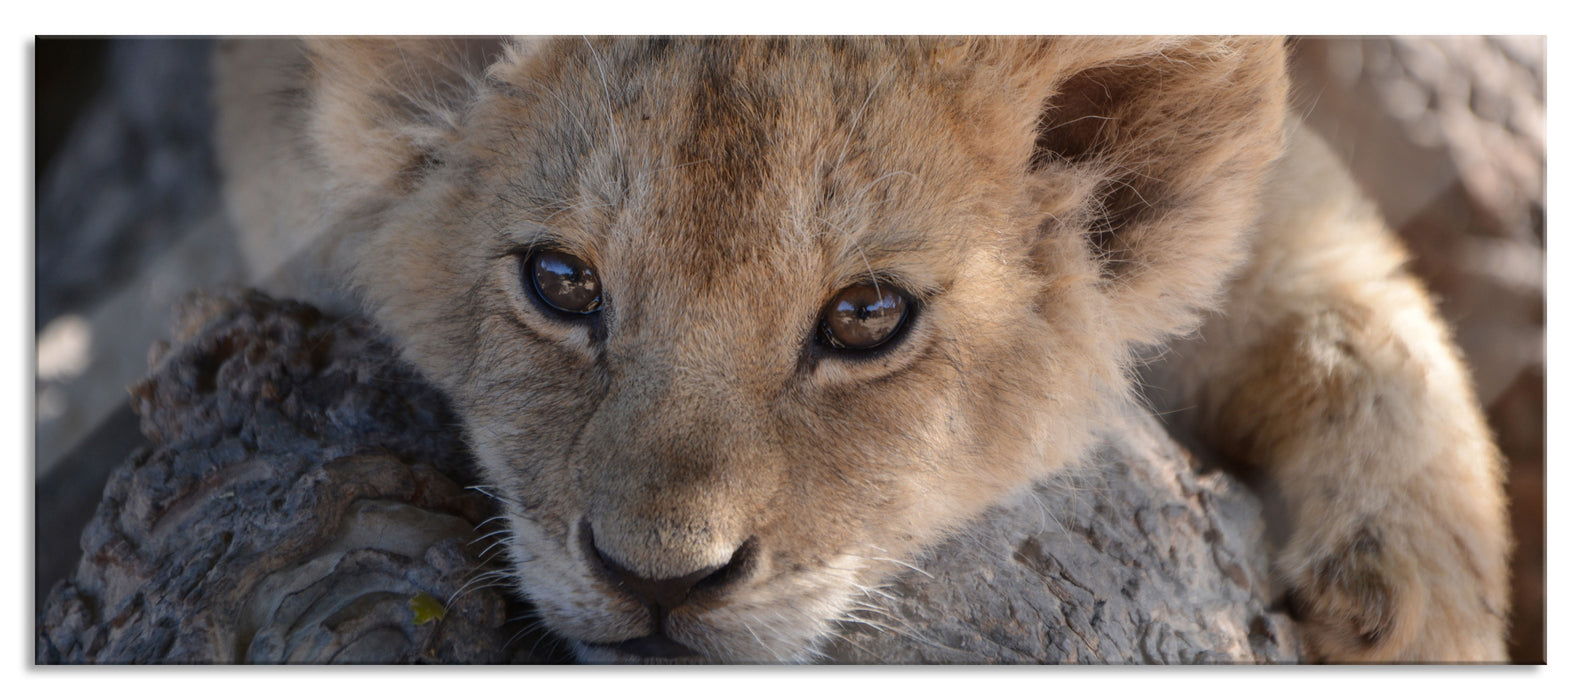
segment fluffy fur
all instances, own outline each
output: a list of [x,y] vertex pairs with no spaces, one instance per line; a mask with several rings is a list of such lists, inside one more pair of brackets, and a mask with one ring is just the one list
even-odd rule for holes
[[[1116,404],[1130,400],[1137,354],[1210,322],[1148,369],[1159,408],[1181,405],[1180,424],[1266,479],[1292,524],[1279,561],[1318,659],[1485,661],[1501,660],[1507,547],[1497,456],[1468,392],[1466,373],[1421,287],[1400,271],[1401,253],[1328,153],[1299,131],[1279,166],[1286,127],[1283,46],[1275,39],[559,38],[521,41],[355,40],[232,43],[219,56],[222,157],[239,226],[263,248],[297,248],[342,280],[460,412],[490,489],[505,503],[520,589],[589,660],[631,660],[602,646],[654,632],[654,614],[610,578],[590,546],[637,577],[666,580],[738,561],[732,582],[697,594],[665,616],[664,633],[716,662],[807,660],[831,621],[914,552],[1008,494],[1079,459]],[[908,331],[883,352],[854,357],[820,349],[815,331],[822,308],[839,289],[876,279],[898,286],[919,302]],[[574,254],[597,268],[607,300],[594,324],[544,314],[522,285],[522,255],[544,245]]]

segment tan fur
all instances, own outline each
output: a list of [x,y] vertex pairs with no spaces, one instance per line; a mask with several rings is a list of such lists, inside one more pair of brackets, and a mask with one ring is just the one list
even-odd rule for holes
[[[1222,451],[1265,468],[1295,527],[1280,561],[1322,659],[1501,660],[1505,541],[1497,456],[1466,390],[1466,375],[1419,285],[1398,273],[1399,252],[1329,157],[1301,138],[1278,172],[1259,233],[1251,237],[1266,177],[1285,137],[1282,45],[1275,39],[550,39],[499,43],[432,40],[272,42],[221,50],[221,142],[236,217],[247,236],[311,229],[310,256],[336,269],[412,362],[453,399],[490,487],[506,507],[520,587],[555,631],[589,645],[643,637],[655,627],[650,611],[596,570],[581,529],[612,562],[647,579],[679,577],[754,553],[739,580],[671,610],[663,631],[714,661],[809,660],[829,625],[912,554],[1005,496],[1079,459],[1116,405],[1131,399],[1135,355],[1216,316],[1157,371],[1160,400],[1194,405],[1183,419]],[[883,353],[858,359],[818,349],[817,315],[839,289],[887,279],[922,302],[908,332]],[[520,273],[523,251],[551,243],[596,267],[608,301],[592,325],[547,316],[527,298]],[[1225,281],[1251,250],[1251,263],[1222,304]],[[584,645],[587,660],[623,660],[619,653]]]
[[1365,661],[1409,660],[1479,662],[1503,660],[1509,537],[1502,494],[1502,463],[1472,396],[1466,371],[1420,282],[1405,272],[1406,256],[1371,205],[1366,204],[1332,153],[1311,133],[1293,130],[1289,152],[1273,178],[1262,228],[1268,235],[1255,238],[1253,260],[1233,284],[1225,309],[1202,328],[1200,342],[1180,344],[1172,361],[1154,371],[1164,405],[1191,407],[1175,418],[1202,433],[1221,452],[1259,467],[1288,511],[1292,533],[1278,561],[1299,613],[1307,613],[1309,647],[1324,658]]

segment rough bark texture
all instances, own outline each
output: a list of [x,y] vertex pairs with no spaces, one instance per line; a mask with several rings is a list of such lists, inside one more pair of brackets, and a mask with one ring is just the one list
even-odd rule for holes
[[113,472],[98,511],[81,538],[84,555],[72,577],[55,587],[40,615],[35,659],[41,663],[492,663],[546,660],[553,645],[510,645],[523,623],[503,589],[491,586],[481,559],[491,541],[474,530],[488,518],[488,498],[466,489],[468,458],[441,397],[400,367],[369,325],[327,318],[311,307],[241,295],[197,302],[188,317],[195,336],[166,356],[149,379],[133,388],[134,405],[153,450],[138,450]]
[[[70,579],[56,586],[40,614],[36,654],[39,663],[483,663],[556,661],[564,658],[556,643],[523,633],[525,612],[495,582],[478,528],[489,518],[488,499],[470,490],[469,459],[441,398],[401,367],[368,324],[325,317],[310,307],[249,294],[195,303],[182,341],[132,393],[150,449],[136,452],[112,474],[102,502],[82,539],[84,556]],[[1252,495],[1221,474],[1197,475],[1187,455],[1146,417],[1138,416],[1080,473],[1052,481],[993,512],[918,562],[919,569],[892,584],[826,650],[830,661],[852,663],[1257,662],[1296,661],[1293,629],[1284,615],[1270,613],[1258,507]]]
[[1139,413],[1119,429],[1079,472],[1047,480],[1023,496],[996,509],[920,561],[873,602],[879,610],[861,615],[863,622],[848,623],[827,651],[840,662],[925,663],[1276,663],[1298,661],[1298,638],[1289,616],[1272,608],[1260,508],[1250,492],[1221,472],[1197,473],[1191,459],[1153,420]]

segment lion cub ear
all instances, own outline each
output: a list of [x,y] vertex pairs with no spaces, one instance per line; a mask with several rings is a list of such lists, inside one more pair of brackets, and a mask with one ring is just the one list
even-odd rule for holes
[[[1012,76],[1019,79],[1027,121],[1035,124],[1022,152],[1041,202],[1063,202],[1050,230],[1057,236],[1086,238],[1085,251],[1099,273],[1121,335],[1132,344],[1148,344],[1192,328],[1198,311],[1211,302],[1242,256],[1244,234],[1255,222],[1262,179],[1282,149],[1287,85],[1283,42],[1277,38],[1130,39],[1078,37],[1044,40],[1008,51]],[[1046,253],[1069,255],[1074,248],[1069,240]]]
[[310,144],[334,186],[355,201],[403,194],[443,162],[447,148],[457,138],[464,115],[480,93],[487,68],[507,50],[499,40],[442,38],[322,38],[306,39],[304,55],[307,62],[307,132]]

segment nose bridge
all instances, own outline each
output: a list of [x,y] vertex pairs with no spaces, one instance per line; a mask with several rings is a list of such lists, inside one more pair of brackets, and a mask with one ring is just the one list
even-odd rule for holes
[[685,280],[682,274],[673,275],[666,289],[650,288],[638,314],[621,337],[612,337],[612,352],[608,355],[615,378],[644,395],[651,403],[675,405],[734,403],[746,408],[762,404],[765,388],[774,386],[789,367],[785,351],[787,331],[793,314],[773,299],[777,281],[739,270],[702,280]]
[[636,575],[652,578],[675,577],[725,565],[752,532],[752,518],[766,490],[774,487],[763,478],[774,468],[751,435],[759,432],[761,410],[738,388],[728,353],[708,347],[708,332],[673,327],[665,341],[611,359],[618,379],[591,427],[585,466],[590,495],[587,517],[599,550]]
[[717,325],[694,319],[677,322],[652,323],[658,332],[645,333],[623,344],[627,346],[607,356],[614,385],[607,407],[612,420],[620,423],[647,442],[674,443],[673,448],[688,447],[693,451],[705,451],[723,435],[718,414],[710,408],[725,405],[745,406],[748,402],[741,389],[740,366],[731,347],[720,341],[723,332]]

